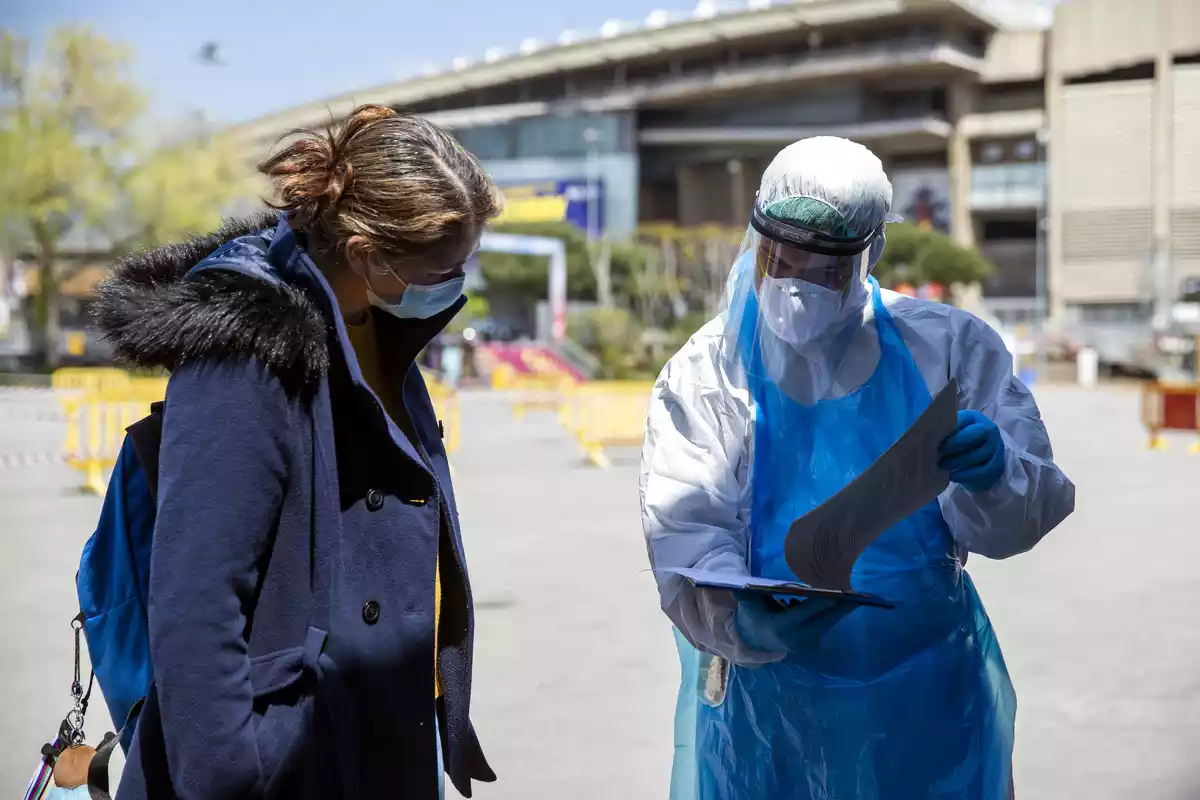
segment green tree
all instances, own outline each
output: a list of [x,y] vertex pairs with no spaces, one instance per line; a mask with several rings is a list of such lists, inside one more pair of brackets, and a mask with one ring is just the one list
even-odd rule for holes
[[120,176],[121,210],[112,227],[128,232],[119,241],[119,249],[137,249],[180,240],[195,233],[211,230],[219,224],[223,214],[232,202],[255,194],[258,187],[236,143],[226,137],[209,135],[201,131],[181,142],[154,149]]
[[[567,222],[546,223],[506,223],[495,226],[497,232],[563,239],[566,247],[568,297],[574,300],[593,301],[597,299],[597,284],[589,256],[586,235],[582,230]],[[481,269],[490,291],[526,297],[533,301],[546,298],[548,278],[548,258],[482,251],[478,256]],[[633,242],[615,241],[610,244],[610,270],[616,300],[627,302],[638,292],[634,282],[647,260],[647,248]]]
[[[546,298],[549,262],[545,257],[481,251],[477,257],[487,286],[487,295],[495,306],[502,297],[508,306],[518,306],[530,315],[537,302]],[[497,232],[563,239],[566,249],[567,275],[567,289],[569,300],[598,302],[597,272],[585,233],[567,221],[546,223],[501,223],[494,228]],[[614,303],[619,306],[640,308],[644,286],[638,281],[647,260],[648,248],[631,241],[611,241],[606,243],[604,256],[608,263],[601,273],[607,273],[612,289]]]
[[26,41],[0,31],[0,233],[8,250],[31,257],[37,273],[30,317],[36,355],[44,366],[52,367],[57,359],[59,287],[73,268],[59,258],[65,236],[76,228],[105,235],[113,252],[159,244],[215,226],[230,202],[251,193],[244,161],[229,141],[195,134],[167,146],[150,146],[136,133],[144,127],[145,98],[129,74],[130,51],[86,28],[71,26],[55,31],[39,54],[32,54]]
[[58,286],[63,277],[55,266],[61,239],[76,225],[96,226],[115,209],[114,166],[131,157],[130,123],[144,107],[142,97],[127,76],[128,52],[83,28],[67,27],[53,33],[38,60],[32,60],[27,42],[6,32],[0,33],[0,162],[0,194],[4,194],[3,215],[10,248],[32,254],[37,272],[32,318],[35,349],[45,363],[52,366],[57,350]]
[[[530,304],[546,297],[548,278],[548,259],[544,257],[482,251],[477,257],[489,292],[528,299]],[[566,247],[568,297],[572,299],[590,300],[595,298],[596,285],[589,261],[586,236],[580,229],[566,222],[550,223],[508,223],[495,226],[497,232],[562,239]]]
[[568,321],[568,332],[571,338],[596,357],[600,370],[594,377],[607,380],[620,379],[632,379],[645,377],[646,350],[642,343],[643,331],[630,311],[619,308],[596,308],[571,316]]
[[898,223],[887,226],[887,243],[882,257],[874,273],[884,286],[893,286],[903,282],[918,285],[935,282],[947,287],[955,284],[967,284],[979,282],[993,271],[993,265],[976,249],[963,247],[944,234],[909,223]]

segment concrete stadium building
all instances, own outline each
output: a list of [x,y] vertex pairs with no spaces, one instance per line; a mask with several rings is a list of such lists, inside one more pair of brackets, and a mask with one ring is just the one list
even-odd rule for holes
[[829,133],[868,144],[884,161],[895,186],[897,212],[946,230],[961,243],[977,245],[999,268],[983,289],[989,310],[1007,322],[1032,318],[1043,297],[1060,324],[1142,321],[1189,275],[1200,276],[1200,1],[1189,0],[1067,0],[1052,12],[1021,2],[949,0],[750,0],[735,7],[704,0],[690,13],[655,12],[637,25],[611,20],[592,36],[568,31],[554,43],[527,40],[510,52],[494,48],[477,61],[457,59],[451,68],[281,112],[232,129],[257,153],[266,151],[289,129],[323,124],[359,103],[373,102],[422,113],[451,129],[505,188],[513,219],[567,218],[591,230],[626,237],[644,223],[744,225],[762,169],[779,148],[801,137]]

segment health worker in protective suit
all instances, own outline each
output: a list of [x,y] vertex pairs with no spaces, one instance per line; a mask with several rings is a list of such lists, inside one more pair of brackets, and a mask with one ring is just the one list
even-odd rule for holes
[[918,798],[998,800],[1012,795],[1011,762],[1016,701],[999,646],[964,564],[968,553],[1002,559],[1028,550],[1074,510],[1074,486],[1054,463],[1049,438],[1030,393],[1012,374],[1012,359],[996,332],[966,311],[881,290],[870,274],[884,249],[893,191],[878,159],[867,148],[843,139],[820,137],[800,141],[781,151],[764,173],[742,251],[730,271],[722,314],[700,330],[666,366],[653,391],[640,485],[644,527],[652,564],[796,581],[784,558],[783,543],[791,522],[845,487],[900,437],[952,377],[958,384],[958,429],[941,444],[940,459],[952,482],[942,495],[875,539],[854,565],[852,587],[893,601],[893,610],[808,598],[785,606],[771,597],[696,587],[677,575],[656,572],[662,607],[675,625],[684,675],[676,719],[672,800],[908,800]]

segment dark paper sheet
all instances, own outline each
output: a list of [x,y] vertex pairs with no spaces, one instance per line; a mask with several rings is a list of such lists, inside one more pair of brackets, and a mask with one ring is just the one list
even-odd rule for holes
[[899,440],[852,482],[824,503],[793,522],[784,545],[787,564],[801,581],[812,586],[851,592],[851,569],[860,555],[880,534],[935,499],[949,484],[949,475],[938,467],[940,444],[956,429],[958,383],[952,379],[932,400],[929,406]]

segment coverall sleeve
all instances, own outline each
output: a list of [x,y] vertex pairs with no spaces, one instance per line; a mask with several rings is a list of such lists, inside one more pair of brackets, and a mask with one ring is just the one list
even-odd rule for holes
[[[675,357],[663,370],[653,389],[643,452],[640,488],[643,524],[651,565],[655,568],[678,567],[707,569],[734,574],[746,575],[746,526],[739,513],[742,488],[737,475],[744,445],[747,420],[731,408],[728,394],[698,372],[702,356],[682,354]],[[778,657],[755,652],[740,638],[735,625],[736,600],[731,592],[697,588],[680,576],[655,572],[663,610],[684,636],[698,649],[743,664],[764,663]]]
[[207,362],[179,367],[168,384],[160,458],[158,508],[150,574],[148,618],[152,661],[167,758],[176,794],[183,800],[213,800],[251,796],[260,782],[261,768],[251,716],[252,700],[246,630],[264,557],[269,551],[288,473],[286,435],[293,412],[278,381],[258,362],[230,363]]
[[957,543],[969,551],[1000,560],[1029,550],[1074,510],[1075,486],[1054,462],[1050,440],[1031,392],[1012,374],[1012,357],[998,334],[983,321],[963,313],[960,330],[955,331],[950,357],[950,372],[959,381],[959,408],[979,410],[999,426],[1006,450],[1004,476],[990,489],[976,494],[954,483],[940,498],[943,515]]

